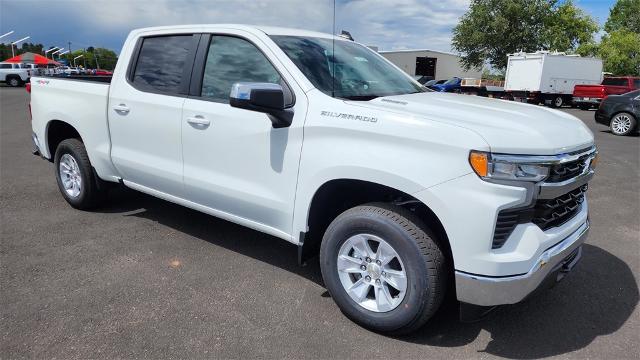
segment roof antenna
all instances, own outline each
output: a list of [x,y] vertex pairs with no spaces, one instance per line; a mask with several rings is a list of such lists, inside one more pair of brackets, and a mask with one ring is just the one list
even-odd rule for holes
[[332,67],[332,97],[336,98],[335,97],[335,44],[336,22],[336,0],[334,0],[333,3],[333,19],[332,40],[332,59],[331,57],[332,63],[331,61]]

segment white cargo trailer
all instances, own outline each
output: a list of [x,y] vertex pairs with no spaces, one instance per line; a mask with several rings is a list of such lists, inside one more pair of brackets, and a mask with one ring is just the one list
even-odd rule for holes
[[582,57],[578,55],[567,55],[563,53],[554,53],[546,51],[540,51],[533,53],[518,53],[509,55],[505,80],[505,91],[512,96],[514,100],[538,104],[542,103],[554,107],[558,107],[571,102],[574,86],[578,84],[599,84],[602,79],[602,60],[590,57]]

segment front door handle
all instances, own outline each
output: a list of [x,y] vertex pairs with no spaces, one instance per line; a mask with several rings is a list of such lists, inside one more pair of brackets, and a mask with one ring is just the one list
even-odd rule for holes
[[207,119],[200,115],[197,115],[193,117],[189,117],[186,119],[189,124],[198,126],[202,127],[206,127],[210,125],[210,120]]
[[120,104],[113,107],[114,111],[120,115],[127,115],[130,111],[130,109],[124,104]]

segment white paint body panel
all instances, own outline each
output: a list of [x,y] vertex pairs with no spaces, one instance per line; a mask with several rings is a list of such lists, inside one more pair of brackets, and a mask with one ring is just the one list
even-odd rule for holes
[[504,87],[505,91],[519,91],[540,92],[546,94],[572,94],[576,84],[599,84],[602,79],[602,60],[597,58],[572,56],[542,52],[525,54],[515,54],[509,55]]
[[[237,25],[194,25],[133,30],[124,45],[111,85],[49,78],[36,78],[32,83],[33,131],[44,145],[40,152],[46,158],[53,156],[47,149],[47,128],[52,120],[64,121],[78,130],[98,175],[108,181],[122,180],[127,186],[252,228],[295,243],[299,242],[299,233],[307,231],[308,215],[314,195],[323,184],[335,179],[357,179],[384,185],[414,196],[431,208],[442,222],[451,243],[456,269],[477,274],[504,275],[526,272],[544,249],[577,227],[586,216],[586,210],[561,227],[546,232],[526,224],[518,227],[503,249],[491,251],[491,240],[496,214],[500,209],[521,202],[524,196],[523,189],[484,182],[473,174],[467,160],[471,149],[516,154],[549,155],[580,149],[593,144],[593,134],[577,119],[564,113],[536,106],[470,96],[429,92],[380,98],[366,102],[348,101],[332,98],[317,90],[267,34],[298,35],[332,37],[324,34],[275,28],[259,28]],[[126,81],[126,73],[135,44],[140,36],[194,32],[242,35],[261,49],[289,84],[296,97],[294,121],[289,128],[274,129],[266,115],[230,107],[226,104],[195,99],[146,93],[135,89]],[[208,127],[196,128],[185,120],[197,114],[211,121]],[[131,110],[125,115],[117,114],[113,108],[122,104]]]

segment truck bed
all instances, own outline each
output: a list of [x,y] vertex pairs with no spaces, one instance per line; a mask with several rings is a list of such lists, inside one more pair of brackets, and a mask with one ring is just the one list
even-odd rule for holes
[[[98,172],[110,173],[112,166],[109,155],[110,149],[109,134],[107,115],[111,77],[85,76],[38,76],[31,78],[31,105],[33,128],[41,132],[35,134],[41,142],[45,142],[47,138],[45,133],[47,128],[44,124],[52,119],[67,123],[76,129],[86,144],[87,149],[91,149],[88,153],[91,162]],[[41,155],[46,158],[53,159],[55,149],[49,149],[48,144],[44,143],[41,149]]]

